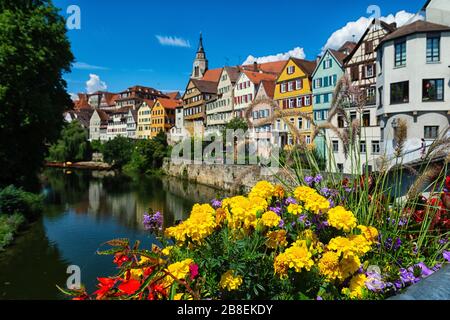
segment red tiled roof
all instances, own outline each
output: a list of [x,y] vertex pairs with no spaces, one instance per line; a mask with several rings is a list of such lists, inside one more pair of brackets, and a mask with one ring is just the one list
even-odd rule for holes
[[266,94],[268,97],[273,99],[274,97],[275,90],[276,86],[276,82],[275,81],[263,80],[262,82],[261,80],[261,85],[262,85],[264,89]]
[[192,79],[191,80],[199,91],[203,93],[217,93],[217,85],[218,83],[214,81],[209,81]]
[[281,61],[271,62],[259,64],[245,65],[242,68],[246,70],[253,71],[255,71],[255,66],[257,67],[258,71],[262,71],[268,73],[272,73],[278,75],[282,72],[288,60],[285,60]]
[[168,97],[170,98],[168,99],[174,99],[176,100],[179,96],[180,98],[180,92],[178,91],[174,92],[169,92],[164,94]]
[[147,105],[151,108],[152,108],[155,103],[155,100],[146,99],[142,99],[144,103],[145,101]]
[[344,43],[337,51],[342,52],[346,50],[348,50],[349,53],[353,51],[357,44],[357,43],[350,41],[348,41]]
[[159,98],[158,100],[165,109],[175,109],[181,105],[182,105],[182,101],[181,100],[171,99]]
[[276,79],[276,75],[272,74],[264,73],[249,71],[243,71],[243,72],[249,79],[251,81],[255,84],[257,84],[262,83],[260,82],[264,80],[275,81]]
[[103,110],[97,109],[96,110],[96,111],[98,114],[102,122],[103,121],[107,121],[109,120],[109,116],[108,113]]
[[[333,55],[341,64],[342,65],[344,64],[344,60],[348,55],[340,51],[335,51],[337,50],[330,49],[330,51]],[[349,53],[351,51],[350,49]]]
[[215,69],[207,70],[205,74],[201,80],[206,81],[219,82],[221,73],[222,73],[223,68],[217,68],[219,69]]

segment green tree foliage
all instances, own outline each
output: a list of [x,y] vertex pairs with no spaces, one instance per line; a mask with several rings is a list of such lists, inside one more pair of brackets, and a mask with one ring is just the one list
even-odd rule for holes
[[248,125],[247,123],[244,119],[236,117],[234,117],[230,122],[226,124],[225,129],[228,130],[243,130],[245,133],[248,129]]
[[71,64],[74,58],[71,51],[64,20],[50,1],[46,0],[0,0],[0,7],[0,185],[18,184],[25,185],[32,182],[36,178],[36,173],[44,159],[48,144],[57,140],[63,124],[63,112],[71,103],[70,98],[66,91],[66,83],[62,77],[63,73],[70,71]]
[[19,188],[17,188],[11,185],[7,187],[0,191],[0,215],[6,215],[10,216],[16,213],[21,214],[29,220],[32,220],[38,216],[42,212],[43,208],[43,197],[32,193],[26,192]]
[[78,121],[74,121],[65,126],[61,133],[61,137],[56,144],[52,145],[49,151],[49,160],[54,161],[59,161],[63,162],[68,161],[74,162],[85,161],[90,160],[92,154],[90,144],[88,140],[88,134],[86,130],[85,131]]
[[160,132],[156,137],[151,140],[141,140],[137,143],[136,147],[133,151],[132,158],[130,163],[127,167],[128,170],[141,174],[151,173],[155,169],[161,168],[163,163],[163,159],[169,154],[169,148],[167,142],[167,137],[164,132]]
[[104,160],[108,163],[119,169],[122,169],[124,165],[128,164],[131,160],[135,144],[132,140],[124,137],[119,136],[114,139],[107,142],[103,145],[103,152]]

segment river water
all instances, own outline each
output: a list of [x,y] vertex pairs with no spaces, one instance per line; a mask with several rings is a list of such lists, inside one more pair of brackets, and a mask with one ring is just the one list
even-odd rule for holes
[[121,176],[110,176],[104,173],[83,171],[77,172],[65,172],[61,170],[49,169],[44,172],[44,179],[42,190],[46,197],[44,216],[21,234],[13,245],[0,255],[0,299],[67,299],[57,290],[56,285],[64,287],[68,276],[67,271],[68,266],[75,265],[81,268],[81,281],[87,287],[89,292],[94,292],[98,277],[115,275],[116,270],[111,257],[100,256],[95,253],[103,242],[116,238],[127,238],[141,241],[142,247],[150,248],[155,239],[142,226],[144,212],[150,208],[164,213],[164,226],[173,225],[175,221],[186,218],[193,204],[199,202],[209,202],[217,196],[224,196],[218,190],[168,177],[159,178],[155,177],[136,180]]

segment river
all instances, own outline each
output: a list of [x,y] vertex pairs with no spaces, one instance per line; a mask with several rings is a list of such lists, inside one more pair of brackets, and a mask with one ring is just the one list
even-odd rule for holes
[[144,212],[150,208],[164,213],[164,226],[173,225],[175,221],[186,218],[193,204],[199,202],[208,202],[217,196],[224,196],[219,190],[168,177],[154,177],[135,180],[122,176],[110,176],[104,173],[83,171],[75,172],[66,172],[55,169],[49,169],[44,172],[42,190],[46,198],[44,214],[42,218],[33,224],[19,236],[13,245],[0,255],[0,299],[67,299],[57,290],[56,285],[65,287],[68,266],[75,265],[80,267],[82,283],[86,286],[89,292],[94,292],[98,277],[115,275],[116,270],[111,257],[95,254],[102,243],[115,238],[127,238],[142,241],[142,247],[150,248],[156,239],[145,230],[142,224]]

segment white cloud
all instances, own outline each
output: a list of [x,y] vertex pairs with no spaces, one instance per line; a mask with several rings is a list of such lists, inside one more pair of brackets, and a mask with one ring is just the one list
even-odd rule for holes
[[93,65],[87,63],[81,62],[75,62],[73,65],[74,69],[85,70],[108,70],[108,68],[99,66]]
[[74,102],[79,100],[79,98],[77,94],[73,93],[69,93],[71,100],[74,101]]
[[169,36],[165,36],[158,35],[154,36],[156,37],[160,44],[164,46],[168,46],[183,47],[190,48],[191,46],[189,41],[179,37]]
[[243,64],[244,65],[249,65],[255,63],[253,62],[262,63],[273,62],[286,60],[290,58],[291,57],[302,59],[304,59],[306,56],[303,48],[297,47],[285,53],[278,53],[278,54],[261,57],[255,57],[251,55],[249,55]]
[[[322,49],[322,52],[329,48],[334,49],[338,49],[347,41],[353,41],[357,42],[362,36],[366,30],[373,18],[361,17],[357,21],[353,21],[349,22],[342,28],[333,33],[325,45]],[[403,10],[396,13],[395,15],[391,14],[385,17],[381,17],[381,20],[387,23],[391,23],[396,22],[398,27],[411,23],[418,20],[424,20],[423,16],[418,15],[407,12]]]
[[107,90],[107,86],[105,82],[101,80],[99,76],[95,74],[90,74],[90,78],[86,83],[86,92],[90,94],[91,93],[93,93],[97,91],[103,91]]

